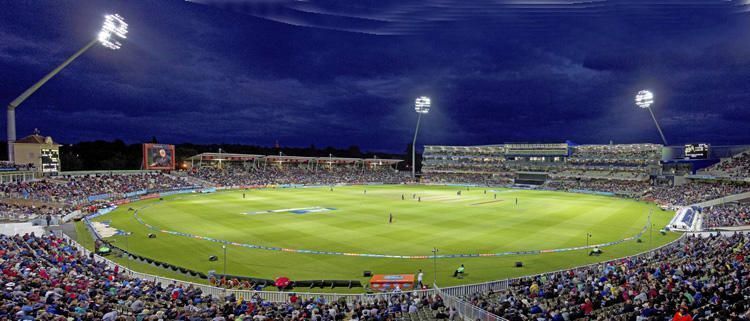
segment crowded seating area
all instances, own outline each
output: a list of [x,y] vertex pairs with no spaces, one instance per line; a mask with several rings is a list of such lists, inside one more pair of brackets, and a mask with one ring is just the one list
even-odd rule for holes
[[425,146],[422,164],[423,181],[431,183],[461,183],[483,185],[501,185],[511,183],[513,174],[509,169],[504,155],[505,147],[501,145],[491,145],[487,146]]
[[750,280],[750,275],[746,272],[750,265],[747,259],[750,249],[749,238],[741,233],[730,236],[713,236],[703,239],[693,236],[687,236],[675,243],[643,257],[623,259],[561,272],[519,279],[504,290],[490,293],[477,293],[464,298],[469,302],[496,315],[512,320],[624,320],[683,320],[671,318],[676,314],[685,315],[690,314],[694,320],[748,320],[750,288],[746,286]]
[[0,171],[23,171],[34,170],[34,165],[32,164],[17,164],[12,162],[6,161],[0,161]]
[[569,146],[565,144],[507,144],[503,145],[473,146],[425,146],[422,171],[424,177],[433,182],[442,182],[461,183],[452,179],[462,177],[448,174],[462,173],[464,177],[474,179],[463,183],[482,184],[486,181],[466,174],[487,174],[486,176],[506,176],[511,177],[517,172],[544,172],[557,179],[598,179],[644,181],[659,171],[662,145],[652,144],[585,145]]
[[613,144],[609,145],[584,145],[574,146],[569,161],[573,163],[600,163],[630,165],[658,165],[661,157],[661,152],[662,146],[654,144]]
[[445,172],[437,172],[424,176],[421,182],[429,184],[467,184],[478,185],[497,186],[510,185],[513,183],[512,174],[508,173],[493,174],[485,173]]
[[59,216],[70,211],[70,208],[62,208],[46,205],[36,206],[8,203],[0,203],[0,221],[4,222],[13,221],[27,221],[38,217],[55,216]]
[[0,319],[7,320],[268,320],[383,320],[404,319],[409,316],[421,316],[413,320],[455,319],[455,311],[447,309],[439,296],[431,295],[418,296],[410,293],[395,293],[391,296],[370,302],[350,301],[343,300],[328,302],[321,297],[300,297],[290,292],[288,303],[264,301],[260,296],[238,297],[233,294],[220,298],[209,296],[196,287],[159,283],[148,280],[130,277],[118,268],[107,265],[105,261],[80,252],[60,237],[27,234],[12,236],[0,235],[0,254],[3,259],[0,263],[0,286]]
[[661,156],[661,145],[649,144],[619,144],[617,145],[584,145],[572,147],[571,153],[566,162],[556,173],[556,177],[570,178],[574,177],[593,178],[601,178],[635,180],[645,180],[659,169]]
[[313,170],[302,167],[288,166],[282,167],[270,166],[264,169],[248,169],[237,167],[229,167],[221,169],[209,167],[196,168],[188,171],[188,175],[220,186],[259,186],[281,184],[330,185],[341,183],[348,183],[352,184],[373,182],[394,184],[410,182],[408,175],[389,168],[371,169],[366,169],[350,167],[335,167],[331,169],[325,169]]
[[702,171],[703,174],[706,174],[723,177],[738,178],[746,178],[750,177],[750,149],[720,162]]
[[701,181],[694,181],[686,184],[675,186],[660,186],[653,189],[650,196],[656,203],[667,206],[685,206],[719,198],[725,196],[747,192],[750,192],[750,184],[742,183],[723,182]]
[[703,219],[703,229],[709,229],[723,227],[727,227],[746,226],[750,225],[750,205],[746,203],[742,204],[733,203],[735,204],[726,204],[702,209]]
[[561,180],[548,183],[546,186],[551,189],[571,191],[583,191],[606,192],[621,195],[626,195],[632,197],[639,197],[645,194],[651,187],[648,181],[632,181],[610,180],[578,179],[580,180]]
[[565,179],[571,178],[594,179],[615,179],[622,180],[643,181],[649,179],[649,173],[640,168],[616,167],[600,167],[602,166],[592,167],[588,166],[584,168],[578,167],[565,166],[559,171],[554,173],[552,176],[556,178]]
[[109,194],[113,197],[122,194],[143,190],[163,190],[189,187],[193,186],[181,178],[161,173],[140,173],[136,174],[104,174],[73,176],[63,176],[28,182],[15,182],[0,184],[0,196],[6,198],[28,199],[49,202],[75,205],[88,203],[88,197],[100,195]]

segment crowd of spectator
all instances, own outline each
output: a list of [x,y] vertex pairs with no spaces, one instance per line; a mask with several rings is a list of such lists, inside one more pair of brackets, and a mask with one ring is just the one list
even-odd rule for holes
[[354,167],[341,167],[329,169],[312,170],[307,168],[290,166],[286,167],[279,167],[274,166],[263,169],[248,169],[232,167],[222,169],[207,167],[198,168],[188,171],[189,176],[221,186],[250,186],[292,184],[321,185],[331,185],[341,183],[353,184],[374,182],[395,184],[410,182],[410,177],[405,173],[399,172],[390,168],[372,169],[365,169]]
[[[618,145],[586,145],[569,147],[569,156],[563,147],[562,154],[557,149],[547,150],[548,145],[508,151],[502,146],[475,146],[471,147],[451,146],[429,146],[425,148],[422,171],[426,177],[433,181],[451,180],[455,177],[445,173],[474,173],[506,176],[511,176],[516,172],[545,172],[556,178],[600,178],[644,181],[660,170],[661,145],[647,144],[620,144]],[[466,183],[482,183],[483,179],[475,180]],[[514,153],[526,153],[520,156]],[[465,175],[469,178],[477,178]]]
[[611,145],[582,145],[573,147],[570,159],[579,160],[618,160],[622,163],[629,164],[658,163],[661,157],[661,152],[662,146],[653,144],[613,144]]
[[547,184],[548,188],[560,190],[569,190],[605,192],[635,197],[639,197],[646,193],[651,188],[648,181],[633,181],[611,180],[603,180],[582,179],[578,180],[568,180],[554,181]]
[[649,179],[649,173],[640,168],[626,168],[604,167],[586,167],[586,168],[566,166],[557,172],[553,172],[552,177],[557,178],[585,178],[593,179],[600,178],[626,180],[634,180],[641,181]]
[[369,321],[390,320],[409,314],[429,311],[429,319],[437,318],[446,319],[455,316],[455,310],[447,310],[439,296],[431,295],[418,296],[411,293],[396,293],[373,302],[345,301],[326,302],[322,297],[302,298],[290,292],[288,302],[276,303],[264,300],[257,294],[247,297],[238,297],[232,294],[219,298],[205,294],[198,287],[156,283],[152,281],[130,277],[118,268],[78,251],[64,240],[54,236],[26,235],[0,236],[0,319],[5,320],[138,320],[207,320],[218,321],[251,320],[255,321],[270,320],[318,321],[357,320]]
[[0,197],[28,199],[54,203],[79,204],[87,202],[89,196],[106,194],[117,195],[144,190],[160,190],[189,187],[193,185],[183,179],[162,173],[140,173],[136,174],[103,174],[76,176],[64,176],[34,181],[20,182],[13,182],[0,184]]
[[513,181],[512,177],[509,175],[485,173],[472,173],[450,172],[437,172],[423,175],[421,182],[431,184],[468,184],[490,186],[512,185]]
[[33,164],[17,164],[13,162],[5,161],[0,161],[0,171],[26,171],[35,169]]
[[735,178],[746,178],[750,177],[750,151],[746,151],[722,161],[704,170],[707,173],[719,176]]
[[[18,220],[29,220],[39,217],[45,217],[49,215],[59,217],[69,213],[77,207],[81,207],[85,205],[95,205],[99,202],[122,198],[125,193],[146,190],[169,190],[190,187],[194,185],[182,178],[160,173],[140,173],[136,174],[106,174],[56,177],[33,181],[0,183],[0,198],[5,200],[0,206],[0,219],[7,221]],[[105,195],[97,200],[90,199],[88,197]],[[12,202],[12,200],[22,200],[25,202]]]
[[474,162],[470,161],[448,162],[440,161],[442,162],[434,162],[423,162],[422,172],[425,173],[439,172],[466,171],[485,172],[500,173],[509,171],[505,163],[493,162]]
[[725,204],[702,209],[703,219],[703,228],[731,227],[736,226],[745,226],[750,225],[750,205],[746,204]]
[[508,289],[492,293],[479,293],[466,297],[467,301],[494,314],[512,321],[521,320],[556,321],[583,320],[661,321],[704,320],[729,321],[750,320],[750,302],[749,269],[750,239],[742,233],[731,236],[713,235],[705,240],[691,235],[669,246],[656,251],[651,255],[640,258],[629,258],[567,271],[521,279],[510,285]]
[[39,217],[56,216],[63,214],[70,210],[69,206],[63,208],[45,205],[39,205],[41,206],[7,203],[0,203],[0,221],[25,221]]
[[652,189],[651,197],[658,203],[662,205],[675,206],[683,206],[690,205],[709,200],[720,198],[725,196],[747,192],[750,192],[750,184],[740,184],[729,182],[707,182],[693,181],[688,183],[676,186],[658,186]]

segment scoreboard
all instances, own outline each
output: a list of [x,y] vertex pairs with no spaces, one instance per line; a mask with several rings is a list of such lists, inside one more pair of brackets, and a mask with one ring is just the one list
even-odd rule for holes
[[703,159],[708,159],[709,155],[709,145],[704,143],[698,144],[686,144],[684,151],[684,159],[696,160]]

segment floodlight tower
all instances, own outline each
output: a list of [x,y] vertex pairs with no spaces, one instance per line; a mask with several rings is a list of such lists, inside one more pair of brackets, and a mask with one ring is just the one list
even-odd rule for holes
[[415,110],[418,114],[418,118],[415,132],[412,145],[412,178],[416,178],[416,166],[415,157],[416,141],[419,129],[420,122],[422,114],[426,114],[430,111],[431,103],[430,97],[422,96],[415,99]]
[[640,90],[635,97],[635,104],[639,107],[645,109],[649,111],[665,146],[668,145],[667,141],[650,106],[654,103],[654,96],[652,92],[647,90]]
[[15,109],[43,85],[78,57],[84,53],[98,42],[105,47],[114,50],[120,49],[122,45],[118,40],[125,39],[128,31],[128,26],[123,17],[117,14],[110,14],[105,16],[105,20],[99,33],[94,39],[74,54],[32,86],[25,91],[8,105],[7,110],[7,130],[8,152],[8,160],[14,162],[13,145],[16,139]]

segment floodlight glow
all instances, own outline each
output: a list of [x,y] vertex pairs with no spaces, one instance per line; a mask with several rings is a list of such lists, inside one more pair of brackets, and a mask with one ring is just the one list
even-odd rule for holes
[[422,97],[418,97],[415,101],[415,111],[418,113],[422,114],[426,114],[428,113],[431,106],[431,102],[430,98],[425,96],[420,96]]
[[635,98],[635,103],[638,107],[643,108],[649,108],[654,102],[654,97],[653,93],[647,90],[642,90],[637,93],[637,94]]
[[98,36],[98,41],[105,47],[115,50],[120,49],[122,45],[119,41],[119,39],[127,39],[128,26],[123,17],[118,14],[105,15],[105,20],[101,30]]

